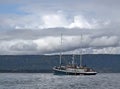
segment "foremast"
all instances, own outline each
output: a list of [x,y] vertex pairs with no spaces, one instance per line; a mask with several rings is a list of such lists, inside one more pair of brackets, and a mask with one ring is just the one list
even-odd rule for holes
[[62,60],[62,34],[61,34],[60,47],[60,56],[59,65],[61,68]]

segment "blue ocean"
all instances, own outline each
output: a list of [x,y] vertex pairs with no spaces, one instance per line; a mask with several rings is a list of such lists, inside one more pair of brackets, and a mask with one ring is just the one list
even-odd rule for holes
[[97,75],[87,76],[82,75],[80,76],[64,75],[62,76],[54,75],[51,73],[0,73],[0,89],[120,89],[120,73],[98,73]]

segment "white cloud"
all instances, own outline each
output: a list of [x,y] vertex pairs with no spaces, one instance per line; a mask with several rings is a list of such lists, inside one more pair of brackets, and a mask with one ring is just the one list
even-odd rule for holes
[[46,37],[42,39],[39,39],[33,40],[33,44],[34,42],[37,46],[37,50],[38,50],[42,53],[47,52],[45,53],[51,52],[55,52],[60,50],[60,46],[59,42],[60,44],[59,40],[60,40],[57,36],[56,38],[52,37]]
[[[57,14],[49,14],[51,15],[46,15],[42,16],[43,25],[39,28],[50,28],[62,27],[66,27],[69,23],[65,17],[65,16]],[[42,26],[43,26],[44,27],[42,27]]]
[[68,28],[77,28],[75,27],[79,28],[83,28],[92,29],[96,27],[96,23],[91,22],[93,23],[92,24],[88,22],[85,18],[85,17],[78,15],[80,16],[74,16],[74,20],[70,25]]
[[3,23],[2,23],[3,25],[1,26],[4,26],[8,28],[21,29],[39,29],[54,28],[66,28],[70,29],[73,28],[88,29],[97,29],[101,27],[101,26],[105,27],[103,26],[109,25],[108,21],[97,21],[97,20],[93,18],[89,19],[85,19],[87,18],[81,15],[78,15],[70,17],[67,17],[65,14],[61,13],[57,13],[55,14],[48,14],[40,15],[36,14],[23,16],[22,17],[18,16],[14,17],[10,18],[12,17],[9,17],[2,19]]
[[106,47],[108,48],[95,49],[93,49],[93,54],[120,54],[120,47]]

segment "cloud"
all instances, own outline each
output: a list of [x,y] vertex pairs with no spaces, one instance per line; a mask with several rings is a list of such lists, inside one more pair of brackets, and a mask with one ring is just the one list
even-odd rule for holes
[[[42,16],[43,25],[39,28],[50,28],[62,27],[66,27],[69,23],[65,17],[65,16],[57,14],[52,14],[50,15],[46,15]],[[44,27],[42,27],[42,26],[43,26]]]
[[[74,50],[79,51],[82,47],[84,51],[88,51],[88,53],[120,53],[119,48],[120,50],[120,38],[119,34],[120,32],[119,27],[120,21],[119,17],[120,13],[119,8],[120,8],[119,4],[119,0],[106,0],[102,1],[98,0],[90,0],[85,1],[77,0],[75,2],[71,0],[54,0],[50,1],[46,0],[25,0],[17,1],[13,0],[7,1],[9,0],[3,0],[5,1],[0,1],[0,4],[13,5],[19,5],[20,6],[15,9],[19,11],[17,12],[22,12],[26,14],[13,13],[3,14],[1,11],[0,16],[0,22],[1,20],[0,29],[0,54],[39,54],[54,53],[58,53],[60,50],[60,34],[63,33],[63,51],[69,53]],[[81,43],[81,39],[80,35],[83,34],[83,39]]]
[[68,18],[65,14],[61,13],[58,13],[54,14],[50,14],[40,15],[32,14],[34,15],[21,16],[23,17],[18,16],[14,17],[10,18],[12,17],[7,17],[6,19],[2,19],[3,24],[2,22],[1,27],[5,26],[4,28],[8,27],[6,28],[20,29],[39,29],[54,28],[67,28],[69,29],[74,28],[89,29],[96,29],[102,27],[100,26],[105,26],[109,24],[109,22],[107,21],[98,21],[98,20],[93,18],[89,19],[85,19],[87,18],[81,15],[78,15],[71,17]]
[[97,47],[110,47],[108,46],[112,47],[113,46],[114,47],[119,45],[118,41],[119,43],[119,39],[115,36],[108,37],[106,36],[102,36],[104,37],[96,38],[89,44],[94,47],[96,46]]
[[[60,42],[60,37],[58,36],[54,37],[56,36],[49,36],[35,39],[31,40],[17,39],[18,40],[14,39],[13,41],[13,39],[5,41],[1,41],[0,48],[1,51],[0,52],[1,56],[3,54],[15,54],[13,55],[18,54],[44,54],[59,53],[61,49],[61,47],[63,52],[68,52],[69,54],[69,51],[75,50],[79,51],[82,47],[82,49],[86,49],[86,53],[87,51],[87,49],[91,48],[91,51],[87,52],[94,53],[94,52],[98,53],[103,52],[103,50],[111,47],[115,47],[115,48],[120,46],[119,41],[117,37],[108,37],[92,38],[92,37],[88,35],[84,35],[81,40],[81,36],[64,36],[62,41],[62,48]],[[98,51],[95,50],[97,49]]]
[[[69,26],[68,28],[76,28],[77,27],[77,28],[86,28],[86,29],[93,29],[97,27],[98,24],[97,21],[94,20],[94,21],[92,20],[91,23],[86,20],[85,17],[82,16],[74,16],[74,21]],[[91,24],[92,23],[92,24]]]

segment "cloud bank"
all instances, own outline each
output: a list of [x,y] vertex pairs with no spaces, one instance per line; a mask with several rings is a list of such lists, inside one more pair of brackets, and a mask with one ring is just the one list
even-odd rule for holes
[[[85,0],[86,1],[76,0],[75,2],[71,0],[64,0],[66,1],[60,0],[61,1],[55,0],[50,1],[46,0],[29,0],[23,1],[25,0],[17,1],[13,0],[9,1],[7,0],[3,0],[5,1],[0,1],[0,5],[4,5],[2,11],[0,11],[0,23],[1,21],[0,28],[0,55],[15,54],[21,55],[22,54],[50,54],[59,53],[60,49],[60,35],[62,32],[63,36],[63,41],[62,48],[63,52],[70,54],[72,50],[78,54],[81,49],[84,50],[84,53],[96,54],[101,53],[99,54],[109,53],[120,54],[120,32],[120,28],[119,23],[120,25],[120,20],[119,18],[120,12],[118,8],[120,8],[119,4],[119,0],[106,0],[102,1],[96,0],[89,0],[91,1]],[[13,10],[5,9],[4,8],[8,7],[12,6],[11,5],[16,8],[10,8]],[[9,10],[5,12],[4,13],[4,10]],[[81,38],[81,33],[82,35],[82,41]]]

